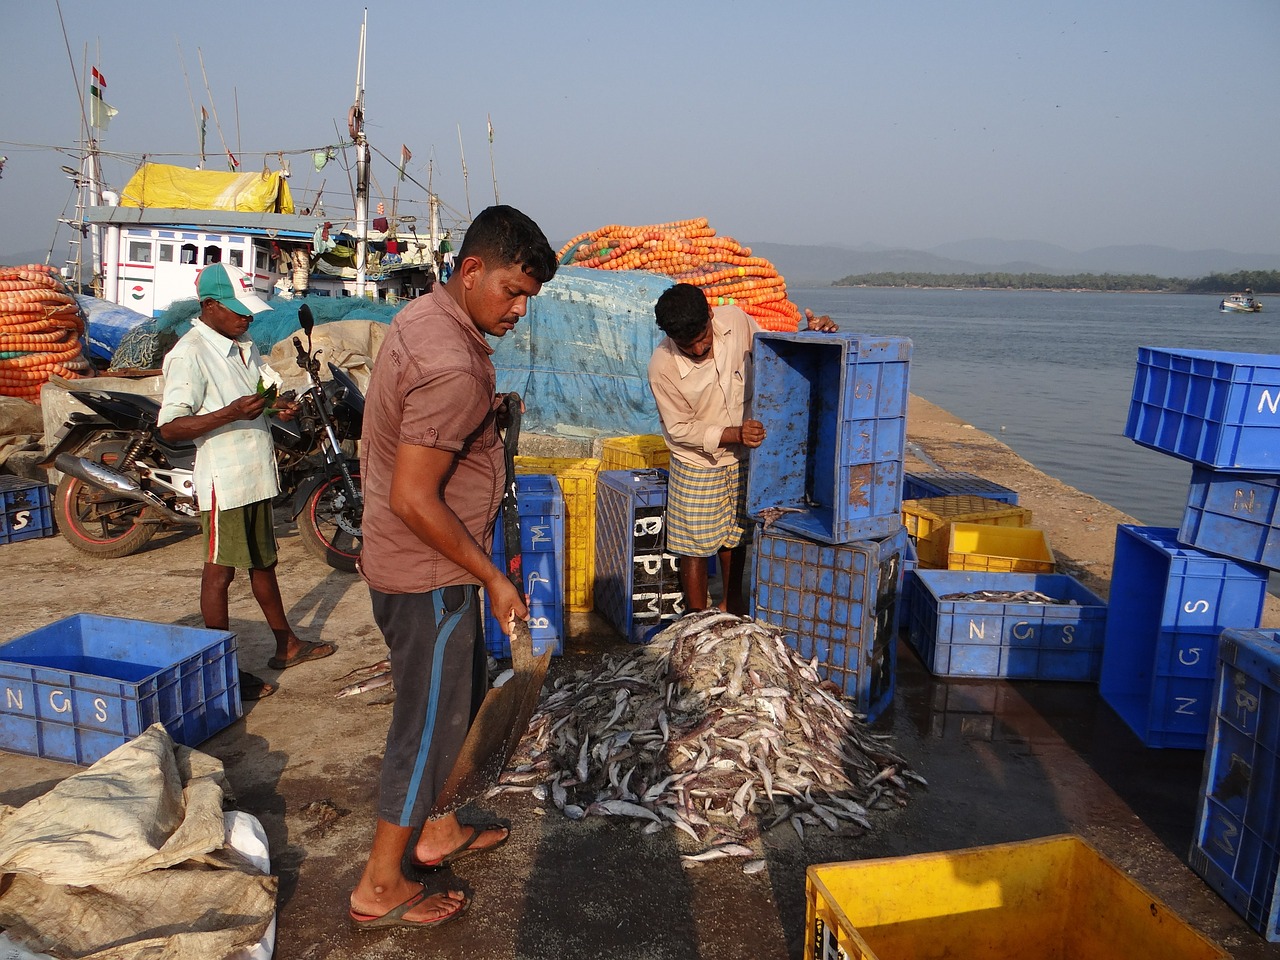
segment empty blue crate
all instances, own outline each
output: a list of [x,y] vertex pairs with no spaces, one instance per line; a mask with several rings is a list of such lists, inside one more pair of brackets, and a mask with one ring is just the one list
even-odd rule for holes
[[[521,534],[521,563],[525,595],[530,615],[529,623],[534,655],[539,655],[550,649],[554,655],[562,654],[564,633],[565,535],[565,506],[559,483],[555,476],[530,474],[516,476],[517,507]],[[509,638],[495,619],[487,599],[484,605],[485,650],[497,660],[511,658]],[[500,513],[495,524],[492,551],[493,562],[501,569],[506,570],[504,524]]]
[[235,635],[231,632],[77,613],[0,645],[0,750],[88,766],[160,721],[175,742],[195,747],[242,716]]
[[1204,749],[1209,727],[1218,635],[1227,627],[1254,628],[1259,622],[1267,585],[1267,570],[1180,544],[1174,529],[1119,524],[1117,529],[1106,636],[1099,686],[1101,696],[1148,747]]
[[[1098,678],[1108,608],[1103,600],[1069,575],[918,569],[914,572],[915,592],[911,604],[912,624],[908,639],[926,667],[937,676],[1078,681],[1094,681]],[[1034,591],[1050,597],[1054,602],[1037,602],[1011,598],[1021,591]],[[975,594],[984,590],[1009,599],[983,599]]]
[[806,659],[817,658],[819,675],[837,684],[869,720],[875,720],[892,702],[896,671],[897,642],[895,624],[898,592],[909,541],[904,527],[888,538],[833,545],[777,534],[758,525],[754,547],[753,570],[754,618],[785,629],[787,643]]
[[668,473],[661,469],[602,471],[597,476],[596,507],[596,536],[594,598],[596,610],[631,643],[645,643],[684,613],[683,594],[679,580],[678,558],[665,550],[665,523]]
[[902,499],[907,500],[924,499],[947,496],[978,496],[1011,505],[1018,505],[1018,493],[1008,488],[972,473],[958,471],[935,471],[915,473],[908,472],[904,474]]
[[1280,356],[1171,348],[1140,347],[1125,435],[1140,444],[1204,466],[1222,470],[1280,473]]
[[0,544],[5,544],[55,535],[48,484],[13,476],[0,476]]
[[1227,629],[1219,641],[1212,719],[1199,796],[1195,831],[1188,864],[1253,927],[1269,941],[1280,942],[1280,889],[1276,883],[1280,867],[1280,632]]
[[1280,476],[1225,472],[1197,466],[1193,468],[1186,509],[1178,536],[1180,542],[1209,552],[1261,565],[1273,570],[1280,569]]
[[754,370],[753,416],[764,424],[768,439],[751,451],[747,493],[747,512],[758,519],[773,508],[784,509],[772,525],[807,538],[834,544],[892,536],[900,524],[911,340],[900,337],[873,337],[861,333],[756,333],[753,346]]

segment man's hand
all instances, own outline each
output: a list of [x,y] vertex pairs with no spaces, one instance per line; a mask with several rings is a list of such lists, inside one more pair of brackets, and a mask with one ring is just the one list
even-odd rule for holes
[[488,595],[492,614],[505,634],[509,632],[512,611],[518,619],[527,620],[530,613],[523,599],[509,579],[500,574],[485,583],[485,590]]
[[838,324],[831,320],[829,316],[824,314],[820,316],[815,315],[811,309],[806,308],[804,312],[807,324],[806,329],[821,332],[835,332],[839,330]]
[[241,397],[224,407],[221,412],[227,418],[229,422],[237,420],[254,420],[262,415],[267,405],[267,397],[263,394],[254,393]]
[[295,400],[290,400],[278,399],[273,406],[266,408],[267,412],[283,422],[291,421],[298,413],[302,406]]
[[740,429],[741,444],[750,448],[755,448],[760,446],[765,438],[766,432],[764,426],[760,421],[752,419],[745,419]]

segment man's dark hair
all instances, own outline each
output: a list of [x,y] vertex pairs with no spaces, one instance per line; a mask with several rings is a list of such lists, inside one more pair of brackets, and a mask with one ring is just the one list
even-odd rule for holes
[[678,283],[665,290],[656,303],[654,309],[658,327],[677,343],[688,343],[702,335],[710,321],[711,313],[707,299],[699,287],[687,283]]
[[495,205],[480,211],[466,231],[457,258],[459,264],[468,256],[475,256],[494,267],[521,265],[525,273],[541,283],[546,283],[553,277],[558,266],[554,252],[542,231],[532,219],[509,205]]

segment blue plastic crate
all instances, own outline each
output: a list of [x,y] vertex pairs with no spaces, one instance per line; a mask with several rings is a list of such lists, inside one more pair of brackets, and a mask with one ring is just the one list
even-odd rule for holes
[[1174,529],[1120,525],[1117,529],[1105,646],[1099,683],[1100,695],[1149,747],[1204,749],[1209,724],[1218,635],[1227,627],[1254,628],[1259,623],[1267,585],[1267,572],[1264,568],[1217,556],[1178,543]]
[[753,341],[754,381],[752,415],[764,424],[768,436],[761,446],[751,450],[746,506],[752,517],[773,506],[797,510],[781,514],[772,525],[807,538],[829,543],[843,543],[892,536],[899,527],[908,398],[908,372],[912,341],[901,337],[873,337],[863,334],[802,332],[798,333],[758,333]]
[[[529,475],[516,476],[517,505],[521,535],[521,564],[534,654],[539,655],[549,649],[556,655],[562,654],[564,633],[565,533],[565,506],[559,482],[553,475]],[[496,659],[502,660],[511,658],[509,639],[498,623],[486,601],[484,607],[485,650]],[[505,541],[502,518],[500,513],[495,524],[492,552],[494,563],[505,570]]]
[[902,500],[912,500],[946,496],[978,496],[1012,505],[1018,505],[1018,492],[972,473],[957,471],[935,471],[915,473],[908,472],[904,474]]
[[911,621],[913,593],[917,588],[914,581],[914,571],[920,566],[915,545],[908,535],[908,540],[900,573],[896,618],[896,629],[900,632],[908,627]]
[[242,716],[235,633],[87,614],[78,614],[50,624],[0,645],[0,684],[4,689],[0,709],[0,750],[83,765],[91,764],[160,721],[175,742],[195,747]]
[[1280,476],[1230,473],[1197,466],[1193,468],[1186,509],[1178,536],[1180,542],[1213,553],[1261,565],[1273,570],[1280,569]]
[[0,476],[0,544],[4,544],[53,536],[55,532],[48,485],[42,482],[13,476]]
[[1125,435],[1140,444],[1204,466],[1225,470],[1280,473],[1280,356],[1171,348],[1140,347]]
[[[1098,678],[1108,608],[1104,601],[1069,575],[916,569],[914,574],[916,591],[912,603],[912,624],[908,639],[926,667],[935,675],[1019,679],[1092,681]],[[1051,604],[1022,602],[945,599],[951,595],[982,591],[1036,591],[1066,603]]]
[[892,701],[896,671],[897,643],[895,617],[904,559],[910,542],[901,525],[893,536],[880,540],[833,545],[782,535],[758,526],[753,555],[754,618],[785,629],[788,643],[805,659],[817,658],[819,675],[837,684],[869,720],[875,720]]
[[595,574],[594,597],[596,610],[631,643],[645,643],[684,612],[683,592],[679,581],[678,558],[665,550],[665,521],[668,473],[662,469],[602,471],[597,477]]
[[1269,941],[1280,942],[1280,891],[1276,882],[1280,867],[1280,632],[1227,629],[1220,637],[1212,719],[1199,796],[1195,833],[1189,857],[1190,866],[1252,926]]

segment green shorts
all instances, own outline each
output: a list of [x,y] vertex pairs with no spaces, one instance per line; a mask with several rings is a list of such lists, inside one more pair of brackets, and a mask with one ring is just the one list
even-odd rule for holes
[[277,561],[277,547],[274,531],[272,500],[262,500],[245,506],[200,512],[205,562],[234,568],[263,569],[273,567]]

